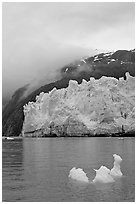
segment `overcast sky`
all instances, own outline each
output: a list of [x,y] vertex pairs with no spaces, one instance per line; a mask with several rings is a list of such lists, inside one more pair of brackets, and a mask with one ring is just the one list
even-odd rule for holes
[[12,95],[15,90],[29,82],[34,81],[42,77],[48,78],[52,77],[56,69],[84,55],[88,55],[92,49],[114,50],[121,49],[133,49],[135,46],[135,18],[135,12],[134,3],[92,3],[94,2],[82,3],[79,2],[75,3],[52,2],[50,3],[46,2],[44,3],[3,3],[2,33],[3,51],[2,61],[3,93],[4,95],[8,94]]

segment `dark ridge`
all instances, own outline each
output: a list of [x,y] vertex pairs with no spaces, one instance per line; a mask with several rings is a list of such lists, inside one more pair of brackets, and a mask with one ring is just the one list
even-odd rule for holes
[[114,59],[121,60],[122,61],[126,61],[135,63],[135,53],[131,51],[123,50],[119,50],[117,51],[113,54],[112,55],[111,57]]
[[16,107],[19,102],[20,99],[24,93],[27,89],[28,85],[24,85],[26,86],[20,88],[16,91],[15,92],[11,99],[6,105],[4,108],[2,113],[3,121],[4,122],[7,118],[8,117],[12,114],[14,107]]

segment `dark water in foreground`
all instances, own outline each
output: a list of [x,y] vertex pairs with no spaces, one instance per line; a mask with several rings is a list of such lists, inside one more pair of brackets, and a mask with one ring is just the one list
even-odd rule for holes
[[[33,138],[27,139],[5,140],[3,142],[3,152],[2,156],[3,172],[2,176],[3,178],[2,184],[3,182],[2,201],[16,201],[20,202],[23,201],[34,202],[46,201],[44,202],[53,201],[53,202],[60,201],[68,202],[75,201],[73,202],[84,201],[82,202],[91,201],[109,201],[107,202],[116,201],[134,201],[135,179],[134,148],[135,138],[126,138],[122,140],[115,138],[39,138],[41,139]],[[121,179],[118,179],[115,183],[98,185],[90,184],[83,184],[70,180],[68,177],[69,171],[73,166],[83,168],[89,178],[93,180],[95,173],[93,168],[97,169],[102,165],[104,165],[111,169],[113,165],[113,159],[112,155],[115,153],[118,154],[124,159],[121,165],[121,169],[124,175]]]

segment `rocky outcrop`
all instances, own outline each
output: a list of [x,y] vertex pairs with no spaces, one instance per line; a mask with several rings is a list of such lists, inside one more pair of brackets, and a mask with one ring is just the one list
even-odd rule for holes
[[91,77],[89,81],[83,80],[81,84],[78,84],[77,81],[71,80],[69,82],[69,87],[57,90],[55,87],[51,92],[47,93],[42,92],[39,96],[36,96],[36,102],[30,102],[24,106],[24,114],[25,118],[24,120],[22,132],[23,136],[44,136],[48,135],[55,136],[81,136],[110,135],[120,133],[128,133],[135,131],[135,78],[126,73],[126,80],[123,78],[118,79],[111,77],[106,77],[104,76],[97,80]]

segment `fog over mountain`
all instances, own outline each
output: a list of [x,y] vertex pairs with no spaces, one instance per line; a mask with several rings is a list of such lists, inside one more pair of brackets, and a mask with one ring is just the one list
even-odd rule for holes
[[46,2],[44,3],[3,3],[3,22],[2,27],[3,41],[2,70],[3,98],[13,95],[13,94],[18,88],[30,83],[37,86],[40,84],[48,83],[57,79],[60,77],[59,69],[65,65],[84,56],[94,54],[98,51],[96,49],[108,51],[122,49],[134,49],[134,39],[135,19],[134,21],[135,12],[134,3],[95,3],[91,2],[85,3],[78,3],[52,2],[50,3]]

